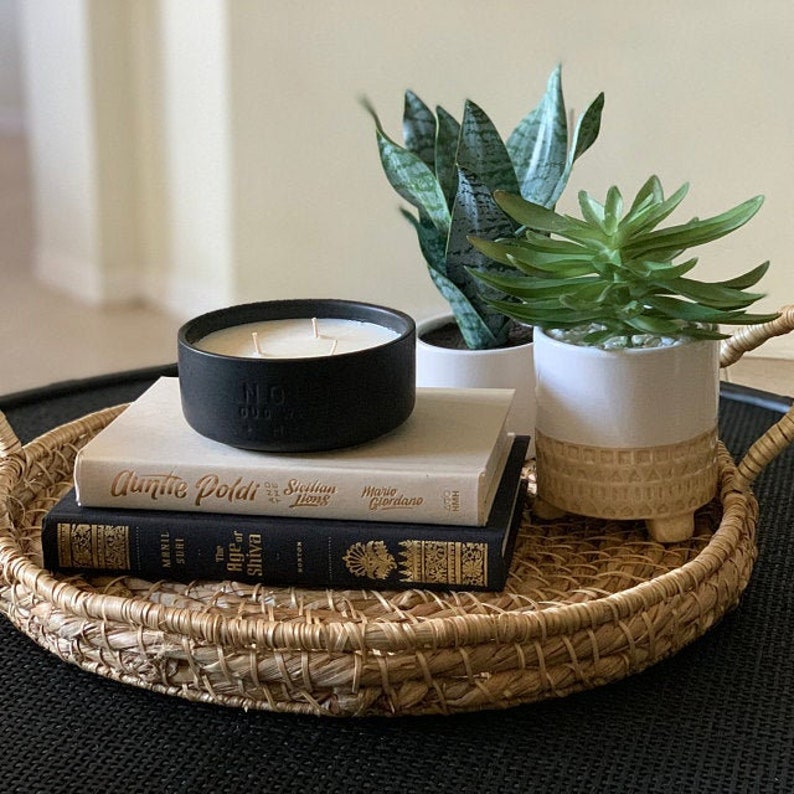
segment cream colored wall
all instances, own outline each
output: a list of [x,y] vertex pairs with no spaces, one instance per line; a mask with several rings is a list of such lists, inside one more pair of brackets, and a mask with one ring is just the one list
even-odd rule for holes
[[[790,258],[794,229],[787,221],[794,166],[794,104],[787,100],[794,71],[794,4],[768,1],[755,6],[736,0],[671,1],[660,6],[618,1],[587,5],[575,0],[482,2],[478,0],[264,4],[253,1],[230,4],[234,137],[238,154],[236,228],[239,298],[317,293],[380,300],[422,314],[443,306],[428,283],[412,232],[396,212],[399,202],[382,177],[370,121],[357,104],[358,95],[368,94],[391,132],[399,134],[402,93],[406,87],[458,114],[466,96],[483,105],[505,135],[541,95],[549,70],[561,61],[567,101],[580,110],[602,89],[607,96],[602,137],[578,165],[562,207],[572,211],[580,187],[601,195],[615,182],[629,194],[654,172],[671,191],[687,180],[692,186],[680,218],[718,212],[760,192],[768,196],[762,213],[734,237],[702,249],[700,276],[715,279],[731,276],[770,257],[775,267],[762,285],[770,294],[762,310],[794,300]],[[794,346],[784,339],[776,352],[794,356]]]
[[237,145],[229,136],[229,80],[230,58],[227,29],[230,6],[223,0],[168,0],[160,5],[160,39],[162,51],[162,130],[165,151],[164,180],[168,226],[168,246],[165,252],[168,270],[160,300],[170,309],[185,316],[226,305],[233,300],[235,266],[232,258],[231,217],[232,157]]
[[[389,130],[398,135],[403,91],[406,87],[458,114],[466,96],[483,105],[504,134],[538,101],[552,66],[562,61],[566,99],[579,110],[601,89],[607,93],[602,137],[577,166],[561,207],[571,210],[574,192],[582,187],[601,195],[614,182],[630,192],[655,171],[670,191],[688,179],[693,185],[681,216],[713,214],[759,192],[767,196],[766,206],[750,225],[727,240],[702,249],[702,278],[729,277],[770,257],[774,269],[762,285],[770,294],[760,309],[794,301],[789,255],[794,235],[788,216],[789,185],[794,181],[794,104],[788,100],[793,75],[794,6],[787,0],[748,4],[740,0],[670,0],[662,6],[617,0],[594,4],[571,0],[400,0],[331,0],[327,2],[269,3],[258,0],[141,0],[130,23],[133,56],[131,97],[136,97],[137,209],[141,280],[145,295],[185,315],[230,302],[312,295],[348,297],[386,303],[422,316],[444,309],[425,272],[411,229],[398,214],[399,202],[381,173],[370,119],[357,103],[359,95],[369,95]],[[794,357],[794,342],[786,339],[764,349],[770,354]],[[48,162],[58,153],[52,147],[38,155]],[[78,99],[80,87],[65,88]]]
[[36,271],[45,282],[68,289],[79,288],[91,301],[102,298],[102,276],[98,266],[99,254],[97,172],[98,166],[95,137],[89,39],[90,33],[85,4],[61,3],[55,0],[19,5],[26,92],[27,127],[32,175],[35,183],[34,200],[36,219]]

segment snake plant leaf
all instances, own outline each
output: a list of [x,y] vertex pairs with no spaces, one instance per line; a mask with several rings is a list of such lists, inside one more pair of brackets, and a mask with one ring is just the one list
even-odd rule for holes
[[393,142],[382,131],[377,130],[377,138],[382,166],[390,184],[399,195],[426,215],[439,231],[445,232],[449,229],[450,215],[446,200],[433,172],[417,155]]
[[451,211],[457,191],[457,185],[458,173],[456,159],[460,129],[460,123],[441,106],[437,106],[436,111],[438,126],[435,148],[435,170],[437,179]]
[[478,180],[492,192],[496,190],[504,190],[510,192],[519,192],[519,187],[514,168],[506,147],[491,120],[483,110],[469,99],[465,104],[463,118],[461,124],[456,159],[458,167],[477,175]]
[[575,126],[563,171],[553,192],[546,205],[552,207],[556,205],[568,182],[575,161],[590,148],[595,141],[600,131],[601,120],[605,99],[602,92],[580,117]]
[[404,96],[404,106],[402,126],[405,146],[408,150],[413,152],[433,171],[435,164],[436,119],[433,113],[428,107],[413,91],[407,90]]
[[430,275],[436,287],[449,304],[451,308],[457,324],[466,345],[471,349],[487,349],[501,346],[506,342],[509,334],[510,323],[506,316],[493,311],[489,313],[494,325],[493,329],[488,325],[466,295],[450,280],[438,271],[430,270]]
[[[458,190],[453,208],[447,247],[447,277],[464,290],[468,297],[476,302],[479,298],[475,284],[468,277],[470,271],[493,269],[493,262],[469,241],[472,236],[493,239],[513,236],[517,226],[497,205],[491,196],[491,192],[478,176],[460,166],[458,180]],[[469,291],[462,287],[469,284]]]
[[389,183],[399,195],[419,210],[420,214],[426,215],[439,230],[445,233],[449,227],[450,216],[448,207],[442,191],[431,168],[416,154],[394,142],[384,131],[376,111],[367,99],[363,97],[362,104],[372,117],[375,124],[377,142],[382,167]]
[[427,218],[418,219],[410,212],[403,208],[401,211],[403,215],[414,228],[416,232],[421,252],[428,267],[446,276],[446,239]]
[[525,116],[508,138],[507,145],[511,160],[514,162],[520,189],[515,191],[533,202],[546,207],[553,207],[555,193],[566,168],[568,145],[567,119],[561,80],[561,65],[558,65],[549,76],[545,93],[537,108]]
[[572,137],[572,144],[569,157],[570,163],[566,168],[569,172],[574,161],[580,157],[593,145],[599,134],[603,110],[605,102],[605,96],[602,91],[579,118]]

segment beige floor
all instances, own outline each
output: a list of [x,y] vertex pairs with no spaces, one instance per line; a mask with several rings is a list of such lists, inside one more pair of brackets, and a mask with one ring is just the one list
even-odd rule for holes
[[173,362],[176,357],[176,332],[180,323],[175,319],[148,307],[124,307],[98,308],[86,305],[37,282],[32,273],[34,237],[26,152],[23,138],[0,136],[0,293],[3,309],[0,313],[0,395],[67,380]]
[[[0,396],[57,382],[173,362],[176,357],[176,333],[179,321],[149,307],[98,308],[89,306],[37,283],[32,273],[34,233],[31,217],[31,199],[24,139],[0,135],[0,293],[3,309],[0,313]],[[726,373],[726,379],[778,394],[794,395],[794,362],[746,356]]]

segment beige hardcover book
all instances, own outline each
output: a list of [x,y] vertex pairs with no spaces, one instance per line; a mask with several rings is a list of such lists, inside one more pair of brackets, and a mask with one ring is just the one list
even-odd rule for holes
[[78,502],[84,506],[331,518],[480,526],[485,524],[513,438],[504,425],[514,392],[503,389],[417,389],[416,407],[406,423],[382,437],[355,447],[318,453],[273,453],[238,449],[207,439],[190,428],[182,414],[178,378],[161,378],[78,452],[74,471]]

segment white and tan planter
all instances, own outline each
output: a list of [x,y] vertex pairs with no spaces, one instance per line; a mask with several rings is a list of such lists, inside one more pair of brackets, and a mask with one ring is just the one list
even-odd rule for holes
[[644,519],[654,540],[672,542],[690,538],[694,530],[694,511],[714,498],[717,486],[717,425],[719,390],[719,342],[707,341],[691,342],[670,347],[609,351],[559,342],[535,328],[534,355],[538,402],[536,444],[539,515],[555,510],[605,519]]
[[442,315],[417,322],[416,380],[419,387],[469,388],[507,388],[515,390],[515,395],[508,418],[508,429],[518,435],[529,435],[531,439],[528,454],[534,455],[534,441],[536,408],[535,397],[535,380],[532,343],[488,350],[456,350],[430,345],[422,340],[422,335],[451,321],[451,315]]

